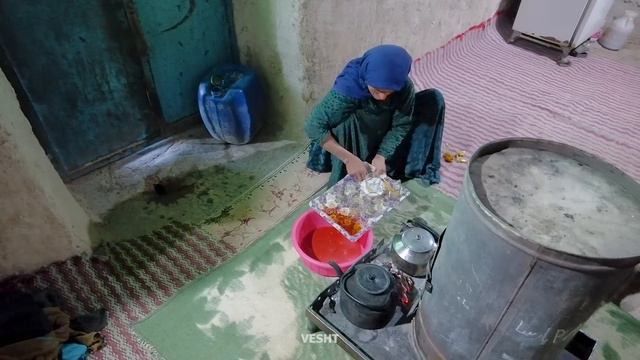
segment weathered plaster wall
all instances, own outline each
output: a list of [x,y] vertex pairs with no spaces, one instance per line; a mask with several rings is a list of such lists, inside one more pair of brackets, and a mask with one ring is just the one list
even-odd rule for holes
[[330,88],[336,76],[347,61],[362,54],[367,49],[380,43],[395,43],[406,47],[415,58],[442,45],[454,36],[487,19],[497,11],[502,3],[508,4],[511,0],[347,0],[233,0],[234,19],[241,61],[256,68],[265,79],[274,113],[269,119],[269,126],[276,131],[278,137],[303,138],[302,128],[306,114]]
[[301,43],[305,61],[305,73],[311,100],[315,103],[330,89],[336,76],[342,69],[347,61],[358,56],[371,47],[385,43],[391,43],[404,46],[415,59],[439,47],[458,34],[492,16],[499,8],[501,0],[389,0],[381,1],[359,0],[326,0],[320,1],[306,0],[303,7]]
[[265,83],[269,102],[272,107],[271,115],[267,119],[266,131],[280,138],[294,138],[302,136],[302,126],[306,112],[304,97],[305,85],[303,78],[304,73],[301,42],[300,20],[302,15],[301,0],[233,0],[233,5],[235,29],[241,62],[254,68],[258,71]]
[[14,90],[4,74],[0,73],[0,278],[16,273],[34,270],[51,262],[64,259],[75,254],[89,250],[88,217],[80,207],[65,186],[33,134],[29,123],[20,108]]

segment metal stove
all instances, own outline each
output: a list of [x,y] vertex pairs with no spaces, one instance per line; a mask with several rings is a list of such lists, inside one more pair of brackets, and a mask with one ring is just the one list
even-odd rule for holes
[[[410,304],[408,308],[399,302],[391,319],[384,327],[374,330],[362,329],[352,324],[344,315],[339,305],[340,300],[339,279],[334,282],[317,296],[315,300],[306,308],[306,315],[309,321],[308,330],[312,333],[322,331],[327,334],[332,334],[336,336],[337,344],[341,347],[355,359],[372,360],[390,359],[399,356],[404,360],[425,360],[425,356],[419,348],[414,329],[414,318],[421,300],[425,292],[431,292],[430,272],[424,277],[417,277],[411,276],[414,286],[409,298]],[[595,345],[595,341],[580,331],[561,355],[560,360],[588,360]],[[393,264],[391,242],[388,241],[373,249],[359,260],[355,265],[363,263],[370,263],[392,268],[397,270]],[[444,231],[437,240],[441,241],[444,236]]]
[[[306,310],[306,315],[310,321],[309,328],[310,332],[324,331],[325,333],[337,335],[337,343],[352,356],[357,359],[386,359],[392,354],[402,354],[402,358],[409,360],[423,358],[414,340],[413,324],[412,320],[416,313],[418,305],[422,296],[425,291],[430,291],[430,275],[420,277],[405,275],[414,282],[411,291],[403,301],[397,301],[393,315],[388,323],[384,327],[374,330],[362,329],[352,324],[343,314],[340,305],[339,279],[324,290]],[[388,241],[374,248],[355,264],[370,263],[389,268],[391,272],[397,274],[402,272],[394,265],[393,257],[394,253],[391,248],[392,242]],[[407,230],[411,226],[405,225],[401,231]],[[437,234],[433,229],[428,228],[433,234]]]

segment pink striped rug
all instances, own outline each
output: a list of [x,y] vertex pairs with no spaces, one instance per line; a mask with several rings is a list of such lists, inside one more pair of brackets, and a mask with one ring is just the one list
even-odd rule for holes
[[103,308],[108,312],[108,325],[102,332],[106,340],[106,347],[90,357],[94,359],[116,359],[120,360],[157,358],[154,349],[139,340],[130,325],[141,320],[163,304],[182,287],[200,275],[228,260],[239,251],[234,246],[187,224],[173,223],[162,228],[150,235],[129,241],[123,241],[107,248],[105,252],[109,260],[76,256],[65,261],[54,263],[32,274],[13,277],[0,282],[0,291],[30,291],[34,289],[48,289],[60,295],[64,301],[64,310],[73,316]]
[[[412,78],[418,89],[437,88],[443,92],[447,103],[444,142],[452,150],[465,150],[469,155],[484,143],[500,138],[518,136],[535,137],[563,142],[593,153],[614,164],[636,179],[640,181],[640,68],[597,57],[573,58],[571,67],[559,67],[551,57],[558,54],[519,42],[515,45],[507,44],[501,35],[501,17],[495,17],[487,22],[471,29],[450,42],[445,46],[416,60],[412,72]],[[461,186],[466,164],[443,164],[441,190],[456,197]]]

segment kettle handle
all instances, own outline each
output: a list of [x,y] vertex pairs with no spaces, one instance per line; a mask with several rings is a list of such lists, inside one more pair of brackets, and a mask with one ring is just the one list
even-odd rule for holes
[[445,228],[442,232],[437,238],[437,243],[438,245],[435,252],[430,260],[431,260],[429,266],[429,278],[431,277],[431,273],[433,269],[436,260],[440,251],[442,244],[442,240],[445,234],[447,229]]
[[425,229],[426,230],[430,229],[430,227],[427,222],[427,221],[420,217],[416,217],[412,219],[411,218],[410,223],[414,225]]
[[[425,277],[425,284],[423,288],[420,292],[418,298],[421,301],[425,292],[432,293],[433,288],[432,279],[432,273],[435,262],[440,250],[442,243],[441,243],[446,231],[446,227],[438,238],[438,246],[435,253],[432,256],[428,265],[428,269],[427,273]],[[419,306],[420,302],[416,302],[407,314],[407,318],[412,318],[415,314]]]
[[339,266],[335,261],[332,260],[327,263],[335,270],[336,274],[336,276],[341,277],[345,274],[343,272]]
[[[437,239],[438,245],[435,252],[430,259],[428,266],[428,270],[426,276],[426,281],[425,288],[430,287],[428,288],[432,288],[432,272],[437,258],[439,253],[442,246],[442,240],[446,232],[446,227]],[[428,292],[431,293],[431,289],[428,289]]]

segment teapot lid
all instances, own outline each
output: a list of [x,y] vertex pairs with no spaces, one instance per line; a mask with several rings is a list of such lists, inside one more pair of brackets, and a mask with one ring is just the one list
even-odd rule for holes
[[428,252],[434,250],[437,246],[437,242],[433,234],[427,230],[422,228],[416,227],[411,227],[404,231],[401,238],[403,243],[412,251],[418,253],[423,253]]
[[391,285],[391,278],[389,272],[384,268],[380,266],[372,264],[361,264],[356,267],[355,276],[355,280],[358,286],[364,290],[367,293],[371,295],[377,295],[388,291]]

